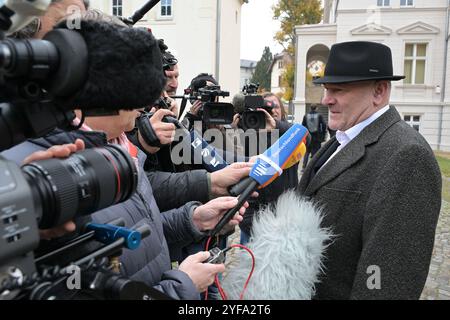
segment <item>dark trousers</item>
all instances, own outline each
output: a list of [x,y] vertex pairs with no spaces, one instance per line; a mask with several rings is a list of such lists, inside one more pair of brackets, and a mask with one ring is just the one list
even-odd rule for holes
[[303,165],[303,169],[305,169],[307,165],[309,158],[310,154],[311,156],[311,158],[315,155],[320,148],[321,146],[321,142],[319,141],[313,141],[315,140],[311,141],[309,148],[307,148],[307,151],[304,157]]

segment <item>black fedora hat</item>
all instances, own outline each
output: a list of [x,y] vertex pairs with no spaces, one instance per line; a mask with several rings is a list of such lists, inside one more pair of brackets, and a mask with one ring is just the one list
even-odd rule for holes
[[324,76],[312,81],[316,84],[337,83],[345,83],[368,80],[400,80],[406,77],[393,75],[392,56],[390,48],[385,45],[379,43],[362,41],[353,41],[334,44],[331,48],[329,58],[325,69]]

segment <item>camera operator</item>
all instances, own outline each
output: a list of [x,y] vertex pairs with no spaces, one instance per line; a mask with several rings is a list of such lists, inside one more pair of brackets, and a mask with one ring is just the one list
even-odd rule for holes
[[[218,85],[217,80],[211,75],[207,73],[201,73],[192,79],[189,88],[192,92],[196,93],[202,88],[209,86]],[[189,121],[190,126],[189,129],[191,130],[195,121],[202,121],[202,117],[199,114],[204,103],[205,102],[198,100],[191,101],[191,109],[187,112],[186,117]],[[203,127],[202,130],[203,132],[209,128],[206,125],[202,123]]]
[[[228,187],[235,184],[249,174],[251,169],[251,164],[245,163],[235,163],[222,170],[210,173],[203,168],[199,168],[195,170],[184,170],[187,168],[178,168],[173,165],[171,158],[171,146],[175,133],[175,125],[171,123],[166,123],[161,120],[166,116],[176,117],[178,109],[174,112],[163,105],[154,105],[154,114],[149,120],[154,133],[162,146],[152,146],[146,143],[139,131],[135,130],[127,134],[131,141],[147,154],[147,159],[144,167],[148,178],[153,187],[154,196],[160,209],[165,210],[176,208],[189,201],[198,201],[203,203],[220,196],[229,196]],[[173,104],[175,100],[170,98],[169,92],[175,93],[178,86],[178,68],[176,63],[169,71],[165,71],[167,79],[166,90],[162,95],[168,103]],[[217,83],[213,77],[211,83]]]
[[170,96],[175,96],[177,92],[179,82],[178,81],[179,73],[179,69],[178,64],[174,64],[169,70],[165,71],[165,72],[167,79],[167,84],[165,90],[169,97]]
[[[87,148],[103,146],[109,143],[119,144],[127,150],[137,163],[139,177],[137,191],[129,200],[99,211],[93,214],[92,218],[95,222],[104,223],[120,217],[124,219],[127,228],[133,228],[143,224],[149,225],[152,231],[149,237],[145,238],[137,250],[125,250],[120,258],[122,264],[121,273],[133,280],[140,281],[155,287],[174,298],[185,299],[197,299],[199,293],[212,283],[216,274],[224,270],[223,264],[217,265],[202,263],[210,253],[202,252],[188,258],[180,265],[179,270],[171,270],[169,250],[184,246],[205,236],[205,231],[212,229],[226,211],[236,205],[237,201],[234,197],[226,197],[218,198],[203,205],[197,202],[190,202],[180,208],[160,213],[155,201],[150,184],[144,173],[143,166],[145,155],[128,140],[124,132],[133,129],[139,111],[120,111],[119,115],[113,116],[87,117],[81,130],[66,132],[57,129],[43,138],[30,140],[14,147],[2,153],[5,158],[21,163],[26,156],[39,157],[44,149],[51,148],[46,152],[53,155],[51,147],[63,144],[69,144],[81,138],[85,143]],[[61,227],[41,234],[45,237],[60,236]],[[229,224],[233,226],[242,220],[241,214],[245,213],[245,206],[239,212]],[[163,82],[160,74],[151,75],[155,84]],[[70,231],[74,227],[70,223],[63,226],[62,231]],[[101,18],[100,14],[91,12],[88,16],[92,19]],[[78,141],[74,146],[68,148],[72,151],[82,147]],[[81,117],[80,111],[77,111],[77,117]],[[38,153],[32,154],[39,149]]]
[[[203,252],[188,258],[180,265],[179,270],[170,270],[169,249],[186,245],[205,236],[202,231],[212,228],[217,222],[226,209],[232,208],[237,202],[233,197],[219,198],[201,206],[194,201],[178,209],[160,213],[153,197],[151,187],[143,172],[142,163],[146,157],[127,140],[123,132],[133,126],[138,111],[121,111],[120,116],[92,117],[86,117],[85,131],[63,132],[57,130],[44,138],[28,141],[3,153],[6,158],[19,162],[23,159],[12,158],[18,154],[25,154],[27,150],[33,150],[71,142],[79,138],[84,140],[88,148],[105,145],[106,141],[113,143],[119,143],[132,153],[139,165],[139,180],[137,193],[129,200],[99,211],[92,215],[93,220],[98,223],[105,223],[119,217],[125,218],[126,227],[133,228],[146,222],[151,228],[152,232],[150,236],[144,239],[139,248],[133,251],[125,250],[120,258],[122,265],[122,273],[134,280],[142,281],[150,285],[155,285],[159,283],[156,287],[174,298],[189,299],[198,299],[198,292],[203,291],[213,280],[216,273],[224,271],[224,266],[201,263],[207,258],[208,253]],[[231,224],[237,224],[242,218],[236,217]],[[91,131],[87,125],[94,129],[104,131],[105,133]],[[244,212],[243,208],[240,213]]]
[[[249,200],[250,205],[242,222],[239,226],[241,230],[241,244],[246,244],[249,240],[251,234],[252,222],[254,217],[260,208],[277,200],[278,198],[285,190],[296,187],[298,183],[298,163],[293,166],[284,170],[282,175],[265,188],[258,190],[259,194],[258,199]],[[266,125],[265,129],[267,133],[267,147],[269,147],[276,141],[271,141],[271,136],[270,131],[277,129],[280,136],[286,132],[292,125],[286,119],[286,112],[283,103],[279,97],[272,92],[262,94],[266,104],[271,106],[271,113],[262,108],[256,109],[265,113],[266,117]],[[254,156],[254,154],[250,154],[248,143],[245,144],[246,157]],[[258,143],[257,144],[258,148],[260,147],[259,143],[260,135],[264,133],[264,129],[256,134]],[[266,150],[257,150],[257,154],[262,153]],[[239,125],[239,119],[237,118],[235,125]]]
[[[186,114],[191,130],[193,129],[195,123],[201,122],[202,130],[202,135],[209,129],[218,129],[221,133],[223,139],[207,141],[211,146],[215,147],[216,151],[227,161],[232,163],[239,162],[247,162],[250,158],[244,156],[244,153],[239,143],[235,143],[234,138],[234,132],[230,132],[233,127],[233,123],[237,123],[238,120],[234,116],[232,125],[220,125],[207,123],[203,117],[202,110],[206,102],[195,99],[191,101],[191,108]],[[210,74],[206,73],[201,73],[193,78],[189,88],[192,93],[198,94],[203,89],[219,85],[218,81]],[[217,95],[214,102],[218,102],[218,97]]]

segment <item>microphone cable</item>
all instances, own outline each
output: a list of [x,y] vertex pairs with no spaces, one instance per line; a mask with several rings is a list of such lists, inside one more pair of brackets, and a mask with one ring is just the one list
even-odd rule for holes
[[[224,253],[234,248],[238,248],[246,250],[250,255],[252,259],[252,266],[241,293],[239,299],[243,300],[244,295],[250,280],[253,274],[255,266],[255,257],[252,251],[247,247],[243,245],[239,244],[234,244],[221,251]],[[215,277],[215,283],[221,296],[222,300],[228,300],[228,298],[220,283],[219,279],[217,274]],[[206,242],[205,250],[208,251],[210,243],[212,239],[211,235]],[[208,300],[208,290],[204,291],[205,296],[205,300]]]

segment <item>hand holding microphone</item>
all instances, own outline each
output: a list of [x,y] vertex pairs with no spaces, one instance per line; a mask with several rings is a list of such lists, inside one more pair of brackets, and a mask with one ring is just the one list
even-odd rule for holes
[[251,195],[258,187],[263,188],[269,184],[282,174],[283,170],[293,165],[299,161],[306,152],[306,142],[308,134],[308,130],[300,124],[294,124],[290,129],[281,136],[279,140],[268,149],[263,154],[258,156],[249,176],[234,186],[230,190],[230,194],[238,196],[238,202],[235,207],[226,212],[219,222],[210,233],[211,236],[217,235],[220,231],[228,222]]

